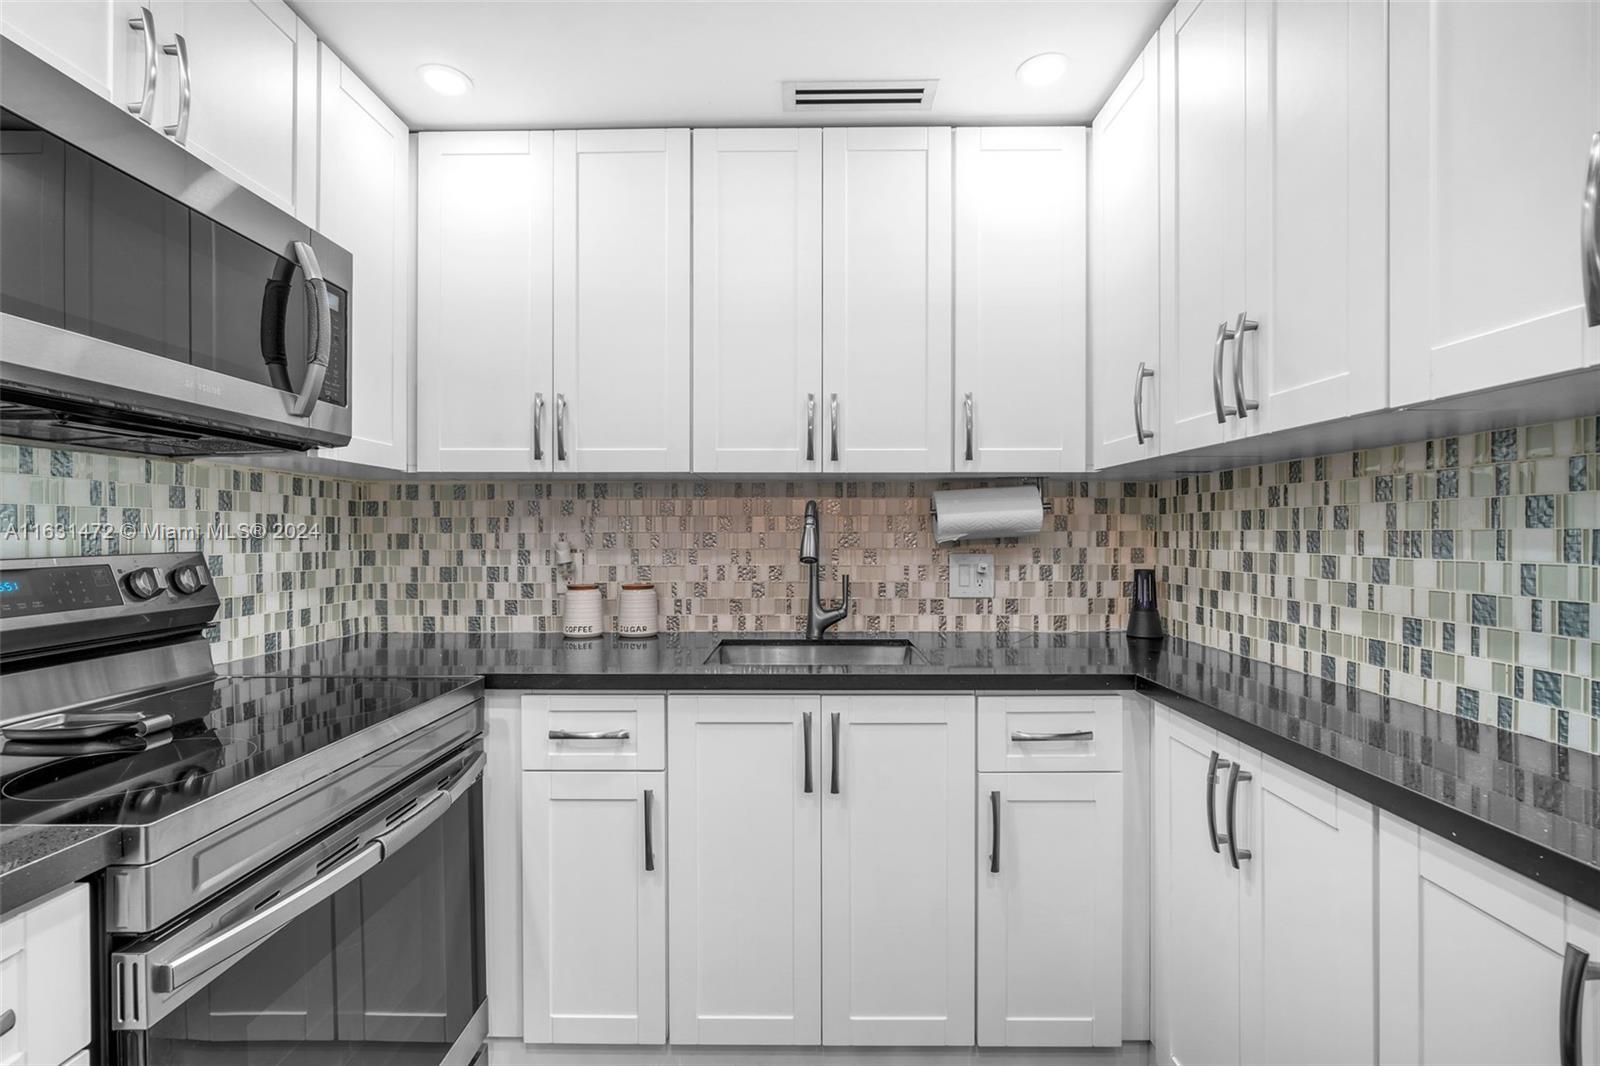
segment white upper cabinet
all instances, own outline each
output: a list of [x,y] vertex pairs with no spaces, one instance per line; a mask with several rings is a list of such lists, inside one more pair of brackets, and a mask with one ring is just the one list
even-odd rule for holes
[[1087,433],[1083,418],[1086,377],[1087,314],[1086,269],[1086,131],[1083,127],[1021,128],[988,127],[955,130],[955,321],[954,471],[959,472],[1065,472],[1085,470]]
[[[309,223],[316,217],[317,39],[283,0],[160,0],[152,5],[160,42],[176,53],[161,55],[156,126],[183,143],[189,151],[273,204]],[[190,88],[185,106],[184,80]]]
[[1097,469],[1159,455],[1165,434],[1159,434],[1161,312],[1158,45],[1152,38],[1093,122],[1090,185],[1090,386],[1091,463]]
[[822,161],[820,129],[702,129],[693,132],[694,470],[698,472],[798,473],[820,471],[822,412]]
[[1247,328],[1229,346],[1223,383],[1244,432],[1288,429],[1384,408],[1387,398],[1386,3],[1367,0],[1279,0],[1246,4],[1247,62],[1247,295],[1230,324],[1237,331],[1242,313]]
[[241,185],[310,225],[316,219],[318,51],[315,35],[282,0],[148,0],[150,24],[141,18],[145,5],[133,0],[9,0],[0,7],[0,31],[96,92],[126,108]]
[[1596,357],[1596,329],[1586,325],[1580,249],[1580,212],[1592,138],[1600,129],[1600,4],[1578,2],[1460,3],[1430,1],[1393,4],[1390,12],[1391,402],[1404,404],[1577,369]]
[[823,243],[824,395],[819,414],[825,470],[830,473],[945,472],[951,470],[951,130],[947,127],[857,128],[823,130],[824,239]]
[[594,472],[687,472],[691,448],[690,133],[684,129],[560,131],[554,134],[555,271],[554,316],[555,470]]
[[318,231],[351,252],[355,262],[352,301],[357,310],[353,317],[350,380],[353,431],[350,446],[320,453],[331,458],[396,470],[407,468],[412,374],[409,363],[411,221],[409,137],[407,128],[330,49],[321,48]]
[[1245,173],[1246,151],[1245,13],[1244,0],[1182,0],[1167,19],[1160,34],[1164,156],[1173,161],[1165,176],[1160,216],[1163,228],[1163,288],[1172,294],[1172,329],[1161,333],[1162,451],[1171,452],[1218,443],[1235,435],[1232,401],[1223,385],[1234,325],[1245,304]]
[[492,133],[425,133],[418,137],[417,400],[417,469],[424,471],[528,472],[550,469],[553,450],[551,264],[552,232],[552,135],[547,132],[496,132]]

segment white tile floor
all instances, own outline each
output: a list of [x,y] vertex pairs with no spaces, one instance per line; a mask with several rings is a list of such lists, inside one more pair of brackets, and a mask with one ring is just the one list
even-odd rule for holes
[[495,1040],[490,1042],[489,1066],[924,1066],[1104,1066],[1152,1066],[1151,1046],[1146,1043],[1128,1043],[1117,1049],[1070,1050],[952,1049],[752,1048],[531,1048],[514,1041]]

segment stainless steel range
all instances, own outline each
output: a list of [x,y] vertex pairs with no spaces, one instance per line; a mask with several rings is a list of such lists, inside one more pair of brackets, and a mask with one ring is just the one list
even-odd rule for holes
[[481,1050],[485,1026],[482,908],[482,683],[443,679],[225,677],[215,674],[203,631],[220,603],[201,555],[144,555],[9,563],[0,568],[0,823],[122,826],[123,854],[100,884],[103,955],[98,1061],[124,1066],[151,1063],[467,1063]]

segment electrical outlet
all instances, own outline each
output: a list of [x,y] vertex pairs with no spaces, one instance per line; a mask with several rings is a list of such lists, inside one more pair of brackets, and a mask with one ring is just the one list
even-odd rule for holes
[[994,560],[991,554],[951,554],[950,559],[949,596],[953,598],[992,598],[994,591]]

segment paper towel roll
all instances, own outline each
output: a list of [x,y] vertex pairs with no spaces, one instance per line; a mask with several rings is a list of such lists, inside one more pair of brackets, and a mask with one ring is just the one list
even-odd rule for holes
[[933,494],[935,540],[939,543],[1035,535],[1041,531],[1043,522],[1043,503],[1039,488],[1035,485],[1008,487],[938,491]]

